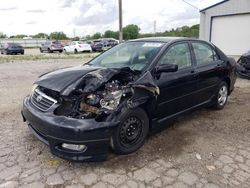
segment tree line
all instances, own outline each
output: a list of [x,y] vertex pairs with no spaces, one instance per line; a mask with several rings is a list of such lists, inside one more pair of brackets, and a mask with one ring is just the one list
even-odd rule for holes
[[[199,24],[194,25],[189,27],[190,26],[184,26],[162,32],[152,33],[140,33],[140,29],[138,25],[130,24],[123,28],[123,39],[126,40],[139,38],[148,37],[152,37],[157,36],[155,37],[164,36],[187,37],[198,38],[199,36]],[[53,32],[49,34],[49,35],[45,33],[39,33],[35,35],[30,36],[30,37],[35,38],[42,38],[58,40],[65,40],[69,39],[76,40],[80,40],[80,37],[70,38],[63,32]],[[103,33],[98,32],[93,34],[94,35],[88,35],[84,37],[81,37],[90,40],[102,38],[113,38],[118,39],[119,37],[119,31],[116,31],[108,30]],[[22,34],[18,34],[20,35],[15,35],[8,37],[11,38],[22,38],[27,37],[29,36]],[[0,32],[0,38],[7,38],[6,34]]]

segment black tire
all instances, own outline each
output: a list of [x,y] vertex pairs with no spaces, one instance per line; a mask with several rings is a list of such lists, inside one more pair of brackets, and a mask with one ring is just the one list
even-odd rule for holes
[[64,50],[60,50],[59,53],[62,53],[63,51]]
[[213,103],[212,107],[217,110],[219,110],[223,109],[227,102],[229,90],[228,85],[227,83],[223,81],[219,86],[216,92],[216,95],[213,101]]
[[121,122],[114,132],[111,138],[111,147],[116,154],[120,154],[123,155],[128,154],[134,152],[140,148],[144,143],[148,133],[149,129],[149,120],[147,115],[143,109],[141,108],[137,108],[135,109],[129,109],[119,117],[120,122]]
[[77,49],[74,49],[74,53],[77,54],[78,53]]
[[41,49],[40,47],[40,52],[43,53],[42,47]]
[[21,55],[24,55],[24,52],[21,52]]
[[48,49],[48,53],[53,53],[53,52],[49,47]]

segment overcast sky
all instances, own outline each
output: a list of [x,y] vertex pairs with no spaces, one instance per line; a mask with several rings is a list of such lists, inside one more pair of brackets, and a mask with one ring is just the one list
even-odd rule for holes
[[[2,0],[0,3],[0,31],[8,35],[23,34],[32,35],[41,32],[49,33],[55,31],[63,31],[69,36],[73,36],[75,31],[76,36],[83,36],[97,32],[103,32],[109,29],[114,30],[118,30],[118,0]],[[154,19],[157,23],[157,31],[163,31],[185,25],[191,25],[199,23],[199,11],[192,7],[186,4],[181,0],[123,0],[123,12],[124,26],[128,24],[138,24],[142,33],[149,33],[153,32]],[[221,1],[222,0],[185,0],[201,9]]]

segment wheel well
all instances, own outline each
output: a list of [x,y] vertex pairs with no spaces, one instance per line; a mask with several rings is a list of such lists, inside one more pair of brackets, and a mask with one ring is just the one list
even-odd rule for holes
[[225,80],[222,80],[226,82],[228,86],[228,90],[230,91],[230,87],[231,83],[230,78],[226,77],[228,78],[223,79]]

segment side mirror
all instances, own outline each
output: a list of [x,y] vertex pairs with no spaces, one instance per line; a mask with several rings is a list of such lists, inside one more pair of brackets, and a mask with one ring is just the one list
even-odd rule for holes
[[178,65],[174,64],[161,64],[163,65],[156,66],[154,72],[154,73],[158,73],[158,74],[162,73],[166,72],[164,73],[171,72],[176,72],[178,69]]

